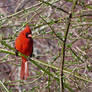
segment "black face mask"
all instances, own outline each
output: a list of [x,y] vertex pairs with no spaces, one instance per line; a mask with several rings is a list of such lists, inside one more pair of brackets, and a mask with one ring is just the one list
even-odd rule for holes
[[32,33],[26,33],[26,38],[32,38],[27,36],[30,34]]

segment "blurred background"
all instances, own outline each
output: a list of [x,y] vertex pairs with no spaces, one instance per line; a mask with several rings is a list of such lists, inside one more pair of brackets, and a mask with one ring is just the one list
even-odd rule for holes
[[[60,70],[62,59],[63,54],[62,53],[65,36],[65,33],[67,29],[68,20],[69,16],[69,13],[72,12],[72,17],[70,23],[69,31],[67,37],[65,52],[64,67],[64,92],[91,92],[92,88],[92,1],[90,0],[77,0],[77,3],[74,10],[73,9],[73,5],[76,0],[0,0],[0,92],[53,92],[60,92]],[[32,58],[33,60],[32,62],[28,60],[30,76],[27,80],[20,80],[20,77],[21,57],[16,57],[14,53],[14,51],[15,45],[14,47],[15,40],[19,33],[20,32],[24,29],[26,24],[27,24],[31,27],[34,43],[34,49],[33,54],[34,54]]]

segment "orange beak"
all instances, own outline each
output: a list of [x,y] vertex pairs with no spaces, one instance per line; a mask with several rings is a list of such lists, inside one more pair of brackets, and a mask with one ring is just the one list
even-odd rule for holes
[[32,37],[32,35],[30,34],[28,34],[28,37]]

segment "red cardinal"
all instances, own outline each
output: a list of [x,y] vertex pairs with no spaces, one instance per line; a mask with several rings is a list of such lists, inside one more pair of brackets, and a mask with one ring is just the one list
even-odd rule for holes
[[[33,50],[33,41],[31,33],[31,31],[28,25],[26,25],[26,28],[22,31],[21,31],[19,35],[16,39],[15,42],[16,54],[18,57],[18,51],[27,56],[32,56]],[[27,79],[28,75],[29,77],[28,67],[27,60],[23,55],[22,57],[22,61],[21,68],[20,77],[23,81],[23,79]]]

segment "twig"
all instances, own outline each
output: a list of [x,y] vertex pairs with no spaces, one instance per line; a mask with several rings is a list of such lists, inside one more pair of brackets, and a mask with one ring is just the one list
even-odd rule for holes
[[30,7],[28,7],[22,10],[15,13],[11,15],[9,15],[0,19],[0,21],[5,19],[13,17],[25,11],[25,10],[29,10],[34,7],[41,5],[43,3],[40,3],[36,4]]
[[6,92],[10,92],[9,91],[6,87],[2,82],[0,79],[0,84],[3,86],[6,91]]
[[71,51],[77,58],[78,59],[83,63],[85,62],[76,54],[76,53],[71,47],[70,49]]
[[69,13],[69,17],[67,21],[66,30],[64,38],[63,46],[62,50],[61,54],[62,52],[61,60],[61,64],[60,69],[61,67],[60,76],[60,92],[64,92],[64,82],[63,84],[64,81],[63,76],[63,72],[65,59],[65,55],[66,43],[69,30],[69,29],[71,22],[73,10],[74,10],[78,0],[76,0],[73,5],[72,8],[72,10],[70,14]]
[[[27,24],[37,15],[35,12],[39,10],[40,9],[41,9],[41,6],[34,11],[35,14],[28,20],[26,21],[22,27],[18,29],[16,33],[18,32]],[[41,10],[39,12],[40,13],[43,11]]]
[[[45,61],[40,61],[34,58],[30,59],[30,62],[34,63],[35,65],[37,66],[36,64],[40,64],[39,66],[42,65],[46,66],[46,67],[49,67],[58,71],[60,71],[60,68],[53,65],[47,63]],[[74,76],[77,78],[81,80],[92,83],[92,80],[88,79],[84,77],[84,74],[83,77],[82,76],[80,76],[78,74],[73,74],[73,73],[71,73],[73,71],[68,69],[68,70],[66,70],[64,69],[63,72],[71,75]],[[10,51],[7,51],[5,49],[0,49],[0,53],[6,53],[11,55],[15,55],[15,53]],[[24,55],[19,54],[20,57]],[[35,63],[37,63],[35,64]],[[44,70],[46,70],[44,69]],[[42,68],[42,67],[41,67]],[[20,80],[21,81],[21,80]],[[17,82],[17,81],[16,81]]]
[[62,11],[67,14],[69,14],[67,11],[61,8],[51,4],[48,2],[41,0],[39,0],[39,1],[48,5],[52,7]]
[[59,37],[51,26],[43,17],[39,15],[37,11],[36,12],[43,21],[49,26],[51,30],[57,38],[61,40],[62,42],[63,40],[60,36]]
[[63,44],[62,52],[61,61],[61,67],[60,80],[60,89],[61,91],[59,92],[64,92],[64,87],[63,83],[64,85],[63,80],[63,71],[65,58],[65,53],[66,43],[67,37],[69,30],[71,20],[72,16],[72,14],[70,14],[69,17],[67,25],[66,34],[65,32],[65,36],[64,39],[65,37]]

